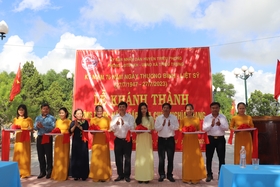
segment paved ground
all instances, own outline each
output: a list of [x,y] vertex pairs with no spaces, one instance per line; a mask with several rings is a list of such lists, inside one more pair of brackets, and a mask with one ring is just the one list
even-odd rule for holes
[[[121,187],[152,186],[169,186],[178,187],[185,186],[210,187],[214,187],[218,186],[218,181],[217,177],[218,171],[218,165],[217,154],[214,155],[213,166],[213,171],[214,179],[210,182],[205,182],[205,179],[199,183],[195,185],[191,184],[183,183],[181,179],[182,177],[182,152],[175,152],[174,166],[174,170],[173,174],[176,181],[175,183],[170,182],[165,179],[164,182],[157,182],[158,176],[157,171],[158,159],[157,152],[154,152],[154,165],[155,171],[154,180],[147,184],[139,184],[134,178],[134,168],[132,163],[132,170],[131,180],[130,184],[124,181],[118,182],[113,181],[117,176],[115,163],[114,158],[114,154],[111,150],[111,159],[112,169],[113,173],[111,181],[102,183],[103,182],[94,182],[89,179],[85,181],[74,181],[71,177],[68,181],[59,182],[48,179],[43,178],[41,179],[37,179],[37,175],[39,174],[39,165],[37,159],[37,155],[36,148],[35,144],[32,144],[32,163],[31,168],[32,176],[26,179],[21,179],[22,187],[75,187],[97,186],[112,187],[118,187],[123,186]],[[233,145],[228,145],[227,143],[226,148],[226,164],[233,164]],[[132,162],[134,164],[135,154],[133,150],[132,157]],[[13,150],[11,147],[10,160],[12,160]],[[205,155],[203,154],[203,155],[205,159]]]

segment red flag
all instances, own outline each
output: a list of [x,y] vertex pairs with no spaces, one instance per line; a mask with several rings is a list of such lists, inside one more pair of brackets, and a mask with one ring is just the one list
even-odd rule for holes
[[235,108],[235,101],[234,100],[232,101],[231,112],[230,110],[231,115],[234,115],[236,111]]
[[14,99],[16,95],[20,93],[21,85],[21,73],[20,64],[16,75],[16,76],[14,80],[10,94],[10,101],[14,101],[12,100]]
[[277,65],[275,78],[275,82],[274,97],[277,101],[280,94],[280,62],[278,59],[277,61]]

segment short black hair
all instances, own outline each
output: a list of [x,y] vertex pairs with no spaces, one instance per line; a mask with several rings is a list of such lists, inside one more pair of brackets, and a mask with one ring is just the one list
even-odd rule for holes
[[237,105],[237,109],[239,106],[240,105],[244,105],[246,109],[246,104],[243,102],[239,102]]
[[170,103],[164,103],[162,106],[162,110],[164,106],[168,106],[170,110],[172,107]]
[[210,108],[215,105],[218,105],[219,109],[220,107],[220,103],[218,102],[213,102],[210,104]]
[[49,109],[50,107],[48,103],[45,103],[41,104],[41,110],[42,108],[47,106]]
[[127,107],[128,106],[126,102],[122,101],[118,104],[118,108],[120,105],[125,105],[126,109]]

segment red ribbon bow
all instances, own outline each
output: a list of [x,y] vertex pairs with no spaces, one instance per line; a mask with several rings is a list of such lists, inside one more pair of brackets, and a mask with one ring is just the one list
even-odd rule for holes
[[184,126],[182,129],[182,132],[195,132],[196,130],[196,128],[192,125],[188,126]]
[[61,133],[61,130],[59,128],[55,128],[50,132],[53,133]]
[[148,128],[147,128],[141,124],[140,124],[136,126],[135,130],[148,130]]
[[252,128],[247,124],[243,124],[239,126],[238,129],[243,129]]
[[19,125],[13,124],[11,127],[11,129],[21,129],[21,126]]

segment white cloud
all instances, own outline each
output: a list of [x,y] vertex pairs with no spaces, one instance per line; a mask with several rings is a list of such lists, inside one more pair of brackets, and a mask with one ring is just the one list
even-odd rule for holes
[[40,58],[33,53],[34,42],[28,42],[24,43],[18,36],[11,36],[5,44],[2,53],[0,53],[0,71],[5,71],[9,72],[13,71],[16,72],[20,61],[22,65],[27,61],[33,61],[36,68],[40,73],[46,73],[48,70],[53,69],[58,73],[64,69],[68,69],[72,72],[74,72],[75,66],[75,59],[76,49],[99,49],[103,48],[97,43],[95,38],[93,38],[82,36],[76,36],[70,33],[64,33],[61,37],[55,48],[47,53],[43,58]]
[[247,1],[239,0],[218,0],[214,1],[196,0],[178,0],[175,2],[167,0],[136,0],[132,1],[128,0],[121,0],[117,1],[111,0],[88,0],[88,4],[80,9],[81,16],[87,21],[90,22],[95,23],[99,21],[105,21],[115,23],[124,20],[139,26],[146,26],[151,24],[155,24],[167,21],[177,26],[192,29],[215,30],[219,36],[234,38],[253,34],[255,36],[259,36],[259,34],[274,34],[279,31],[280,15],[280,11],[278,7],[280,6],[280,1],[276,0],[264,1],[266,0],[251,0]]
[[19,63],[24,63],[27,61],[38,61],[40,60],[37,56],[33,54],[33,50],[34,44],[33,42],[28,42],[24,43],[22,39],[21,39],[16,35],[8,38],[7,42],[5,43],[2,51],[0,54],[0,70],[3,71],[3,70],[9,72],[13,71],[17,71]]
[[14,10],[14,11],[18,12],[22,11],[26,9],[30,9],[36,11],[41,10],[49,6],[50,4],[50,0],[25,0],[21,1],[18,5]]
[[144,27],[159,23],[163,21],[168,21],[173,22],[177,26],[184,26],[190,17],[190,15],[199,3],[199,0],[193,0],[189,1],[181,0],[177,0],[175,4],[173,1],[165,0],[136,0],[132,1],[128,0],[121,0],[117,1],[111,0],[88,0],[88,5],[81,8],[80,12],[83,18],[87,22],[91,22],[93,25],[99,22],[106,21],[112,23],[116,23],[123,20],[127,21],[129,26],[130,25],[133,27]]
[[[44,57],[42,59],[43,64],[45,64],[51,68],[47,68],[49,69],[53,69],[57,72],[58,72],[64,69],[68,69],[72,72],[74,72],[75,66],[75,60],[76,50],[79,49],[102,49],[103,47],[97,43],[95,38],[91,38],[83,36],[76,36],[70,33],[66,33],[61,36],[61,37],[59,42],[57,43],[55,48],[51,51]],[[36,68],[41,72],[46,72],[46,67],[40,66]]]
[[[218,0],[214,1],[204,0],[178,0],[175,2],[167,0],[136,0],[132,1],[128,0],[121,0],[117,1],[111,0],[88,0],[88,4],[80,9],[81,17],[86,28],[90,27],[91,32],[98,24],[103,25],[105,22],[118,25],[117,24],[124,21],[134,29],[145,27],[152,27],[163,22],[168,22],[176,26],[190,30],[197,31],[208,31],[209,36],[218,44],[237,43],[232,45],[222,45],[216,49],[221,61],[232,58],[244,61],[248,61],[260,64],[271,64],[275,63],[275,59],[279,58],[280,48],[279,49],[280,38],[279,33],[280,17],[280,0],[250,0],[246,1],[242,0]],[[274,38],[259,40],[261,38],[268,38],[274,36],[279,36]]]
[[[264,73],[263,71],[259,70],[258,70],[252,76],[247,79],[247,95],[249,100],[251,93],[257,90],[261,91],[263,93],[269,93],[274,94],[274,88],[275,74],[269,73]],[[234,99],[235,99],[236,103],[241,102],[245,102],[245,89],[244,80],[235,77],[233,71],[231,72],[225,70],[221,72],[221,73],[225,75],[225,81],[228,85],[230,83],[234,85],[236,92]]]
[[30,30],[30,36],[35,42],[47,36],[48,37],[50,37],[59,36],[68,31],[69,33],[71,29],[72,28],[69,28],[68,24],[64,22],[64,21],[60,19],[55,22],[57,23],[51,24],[50,24],[46,22],[40,17],[37,17],[32,20],[29,21],[32,23],[32,27],[28,30]]
[[247,36],[249,35],[258,36],[261,34],[274,34],[279,31],[280,15],[280,11],[278,7],[280,6],[280,1],[276,0],[264,1],[266,0],[250,0],[246,1],[240,0],[222,0],[217,1],[212,1],[204,10],[200,16],[196,20],[197,24],[193,26],[202,29],[212,29],[216,31],[218,35],[226,36],[232,38],[237,38],[241,36]]

